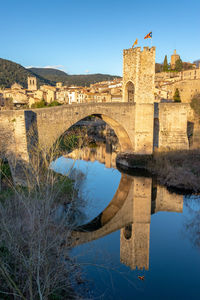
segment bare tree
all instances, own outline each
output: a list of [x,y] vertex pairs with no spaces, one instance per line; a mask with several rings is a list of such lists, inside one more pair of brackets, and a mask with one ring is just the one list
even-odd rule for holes
[[[29,164],[23,164],[26,183],[25,187],[12,185],[11,193],[4,202],[0,202],[0,297],[6,299],[70,299],[75,297],[72,287],[79,270],[76,265],[69,257],[71,228],[72,229],[74,225],[74,210],[76,206],[77,192],[68,176],[64,176],[57,174],[49,168],[49,163],[56,155],[55,149],[47,154],[41,151],[38,148],[32,149],[31,159]],[[62,200],[62,212],[60,212],[58,208]]]

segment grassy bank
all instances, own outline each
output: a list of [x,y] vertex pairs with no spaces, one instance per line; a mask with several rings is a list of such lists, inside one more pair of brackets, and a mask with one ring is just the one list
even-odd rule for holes
[[117,161],[119,165],[123,166],[124,161],[128,162],[127,163],[127,167],[131,169],[144,169],[156,176],[159,183],[169,188],[173,188],[195,193],[200,193],[200,150],[185,150],[181,151],[161,152],[154,153],[153,155],[140,155],[126,154],[122,154],[118,156]]

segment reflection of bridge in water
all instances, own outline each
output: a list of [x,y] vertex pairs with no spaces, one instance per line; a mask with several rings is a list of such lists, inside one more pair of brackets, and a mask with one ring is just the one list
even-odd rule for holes
[[[97,161],[104,164],[108,168],[116,168],[116,158],[118,153],[114,151],[113,150],[112,142],[111,142],[107,139],[106,138],[106,143],[102,143],[98,142],[96,147],[85,147],[80,149],[76,149],[67,155],[67,157],[74,159],[78,159],[86,161],[90,161],[92,162]],[[117,146],[119,147],[119,143]]]
[[153,185],[152,178],[140,177],[134,177],[124,174],[122,174],[121,180],[117,191],[114,197],[108,206],[102,213],[89,223],[79,227],[72,233],[72,240],[73,246],[75,246],[98,239],[115,231],[120,229],[120,261],[124,264],[134,269],[137,267],[139,269],[149,269],[149,253],[150,231],[151,214],[161,211],[178,212],[182,212],[183,206],[183,196],[169,193],[164,187]]

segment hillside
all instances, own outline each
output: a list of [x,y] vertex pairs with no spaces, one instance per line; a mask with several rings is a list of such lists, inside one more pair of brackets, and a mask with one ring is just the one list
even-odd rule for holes
[[9,88],[12,84],[16,82],[20,84],[25,88],[27,88],[27,77],[30,76],[36,76],[37,78],[38,86],[42,85],[43,84],[49,84],[53,85],[54,83],[46,79],[41,77],[40,75],[34,73],[30,70],[25,68],[19,64],[16,63],[11,61],[0,58],[0,87],[3,88]]
[[34,68],[29,68],[27,69],[40,76],[48,80],[50,80],[56,82],[64,82],[68,76],[68,74],[63,71],[57,69],[49,68],[36,68],[32,67]]
[[62,71],[56,69],[46,68],[30,68],[31,71],[45,78],[46,79],[57,82],[62,82],[67,85],[90,86],[89,85],[93,83],[98,82],[109,80],[113,80],[114,78],[118,78],[121,76],[116,76],[105,74],[97,74],[77,75],[70,75]]

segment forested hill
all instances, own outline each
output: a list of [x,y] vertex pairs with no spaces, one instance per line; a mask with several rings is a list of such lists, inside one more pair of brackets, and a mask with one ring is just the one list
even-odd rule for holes
[[31,71],[45,78],[46,79],[57,82],[62,82],[67,85],[68,85],[89,86],[90,84],[103,81],[112,80],[115,78],[119,78],[119,76],[104,74],[97,74],[77,75],[70,75],[62,71],[56,69],[46,68],[30,68]]
[[70,75],[62,71],[56,69],[44,68],[29,68],[27,69],[20,65],[14,62],[4,59],[0,58],[0,88],[9,88],[12,84],[16,82],[20,84],[25,88],[27,88],[27,76],[36,76],[38,85],[38,87],[43,84],[54,85],[58,82],[63,82],[64,84],[71,85],[88,86],[92,83],[108,80],[111,80],[120,76],[113,76],[105,74],[101,74],[79,75]]
[[42,85],[43,84],[49,84],[51,85],[56,84],[44,78],[39,75],[34,73],[29,69],[27,69],[22,66],[21,65],[11,61],[0,58],[0,88],[9,88],[12,84],[16,82],[20,84],[25,88],[27,88],[27,77],[30,76],[36,76],[37,78],[38,86]]

